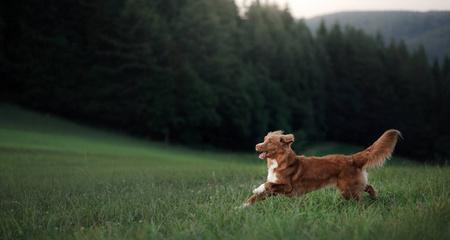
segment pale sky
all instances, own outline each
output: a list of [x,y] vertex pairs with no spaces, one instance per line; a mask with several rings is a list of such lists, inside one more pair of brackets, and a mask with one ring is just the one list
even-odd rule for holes
[[[261,3],[267,2],[272,3],[276,3],[280,6],[283,6],[287,3],[293,15],[298,18],[307,18],[319,15],[336,12],[343,11],[381,10],[406,10],[419,11],[442,10],[450,10],[450,0],[260,0]],[[235,0],[240,7],[246,4],[248,5],[254,0]]]

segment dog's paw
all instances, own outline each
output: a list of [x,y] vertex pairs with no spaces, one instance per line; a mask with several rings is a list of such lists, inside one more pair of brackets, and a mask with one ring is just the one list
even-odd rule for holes
[[265,190],[265,184],[261,184],[258,188],[254,189],[253,192],[255,194],[260,194],[264,192]]
[[246,202],[247,203],[244,203],[241,205],[237,207],[234,208],[238,210],[246,208],[250,206],[250,204]]

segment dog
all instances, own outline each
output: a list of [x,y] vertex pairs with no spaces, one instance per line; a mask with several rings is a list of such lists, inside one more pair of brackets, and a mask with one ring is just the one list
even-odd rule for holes
[[248,199],[241,207],[247,207],[270,196],[279,195],[284,195],[290,197],[299,196],[326,186],[335,186],[340,192],[343,198],[347,200],[360,200],[363,192],[367,192],[371,198],[376,199],[377,193],[373,187],[368,182],[368,175],[367,170],[376,167],[381,167],[387,159],[391,157],[399,137],[402,137],[400,131],[392,129],[383,133],[381,137],[370,146],[363,151],[350,155],[333,154],[320,157],[314,156],[307,157],[302,155],[298,157],[291,147],[294,140],[294,134],[283,134],[283,131],[270,132],[264,137],[264,141],[256,145],[256,151],[260,153],[259,158],[267,161],[268,174],[266,182],[253,190],[253,194]]

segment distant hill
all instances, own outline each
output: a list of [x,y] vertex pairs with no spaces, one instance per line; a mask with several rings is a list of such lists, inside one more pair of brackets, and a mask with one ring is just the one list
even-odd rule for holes
[[414,49],[423,44],[430,59],[438,58],[442,59],[446,54],[450,56],[450,11],[413,12],[409,11],[360,11],[356,12],[342,12],[320,16],[308,19],[306,19],[306,23],[314,33],[318,27],[322,19],[325,21],[326,26],[330,26],[337,22],[343,25],[349,25],[363,30],[370,34],[374,34],[380,32],[388,43],[392,39],[398,40],[402,38],[410,49]]

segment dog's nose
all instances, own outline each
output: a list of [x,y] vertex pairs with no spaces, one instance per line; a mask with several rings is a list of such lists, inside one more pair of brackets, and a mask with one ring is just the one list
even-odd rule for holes
[[259,151],[259,149],[261,144],[262,143],[258,144],[255,146],[255,150],[258,151]]

